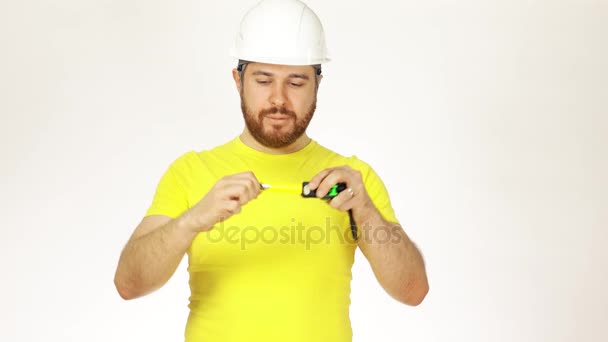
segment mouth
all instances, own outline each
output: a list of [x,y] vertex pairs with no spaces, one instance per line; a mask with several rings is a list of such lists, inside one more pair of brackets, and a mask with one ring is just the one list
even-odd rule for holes
[[265,117],[274,121],[283,121],[287,120],[291,118],[292,117],[288,115],[278,114],[270,114],[265,116]]

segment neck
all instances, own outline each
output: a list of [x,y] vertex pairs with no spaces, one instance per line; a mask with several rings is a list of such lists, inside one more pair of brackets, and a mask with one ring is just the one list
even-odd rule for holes
[[283,154],[292,153],[297,151],[305,147],[311,140],[305,133],[290,145],[279,148],[273,148],[265,146],[259,143],[251,134],[246,127],[243,132],[240,136],[241,141],[246,145],[258,151],[270,154]]

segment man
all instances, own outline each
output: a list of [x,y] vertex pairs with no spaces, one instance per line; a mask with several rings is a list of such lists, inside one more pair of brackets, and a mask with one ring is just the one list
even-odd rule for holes
[[[152,205],[124,248],[116,271],[115,284],[120,295],[126,299],[139,297],[163,286],[173,274],[184,255],[188,254],[191,292],[190,313],[185,332],[186,341],[352,341],[349,315],[351,268],[356,247],[361,248],[382,287],[395,299],[409,305],[418,305],[429,291],[423,260],[417,248],[399,225],[382,182],[370,166],[355,157],[344,157],[323,147],[307,136],[306,129],[315,111],[322,64],[328,61],[322,26],[314,12],[298,0],[264,0],[250,10],[242,20],[234,51],[239,63],[233,74],[246,124],[242,134],[228,143],[206,151],[185,153],[174,161],[160,180]],[[308,180],[308,188],[321,198],[333,191],[331,200],[305,198],[290,190]],[[346,183],[346,189],[336,194],[331,186]],[[351,223],[356,224],[356,230],[351,232]]]

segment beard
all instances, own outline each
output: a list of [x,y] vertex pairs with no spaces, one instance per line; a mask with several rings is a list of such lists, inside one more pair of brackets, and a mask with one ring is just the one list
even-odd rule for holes
[[[241,107],[246,126],[254,139],[264,146],[271,148],[280,148],[288,146],[293,143],[304,134],[313,116],[316,109],[316,95],[313,102],[304,115],[300,118],[292,111],[284,107],[274,107],[260,110],[258,113],[254,113],[248,106],[241,92]],[[265,129],[263,119],[268,115],[278,113],[288,116],[287,120],[292,121],[292,127],[289,127],[289,123],[278,125],[270,125]]]

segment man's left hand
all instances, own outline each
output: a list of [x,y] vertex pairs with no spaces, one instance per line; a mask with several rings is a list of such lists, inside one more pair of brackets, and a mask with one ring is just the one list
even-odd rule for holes
[[352,209],[357,216],[362,217],[366,217],[376,210],[366,190],[360,171],[352,169],[348,166],[340,166],[323,170],[313,177],[308,184],[311,189],[316,189],[316,195],[320,198],[324,197],[333,185],[340,183],[346,183],[347,189],[341,192],[335,197],[328,202],[332,207],[342,211],[346,211]]

